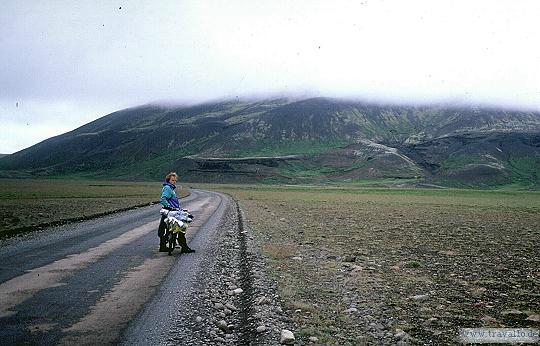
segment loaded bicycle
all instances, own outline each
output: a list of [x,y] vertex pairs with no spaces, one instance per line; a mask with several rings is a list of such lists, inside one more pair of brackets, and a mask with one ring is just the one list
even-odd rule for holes
[[165,231],[164,237],[168,248],[168,255],[171,255],[177,243],[181,248],[181,253],[191,253],[195,251],[187,246],[187,242],[185,236],[189,223],[193,222],[194,216],[189,213],[187,209],[182,209],[174,210],[162,208],[159,213],[164,217]]

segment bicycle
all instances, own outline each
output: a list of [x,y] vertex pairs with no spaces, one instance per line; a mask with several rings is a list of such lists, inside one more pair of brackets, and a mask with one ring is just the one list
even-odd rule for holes
[[[172,255],[172,251],[173,251],[177,243],[182,247],[182,252],[188,253],[193,252],[186,244],[182,244],[178,239],[180,233],[182,233],[183,238],[185,242],[185,234],[188,228],[188,224],[192,222],[195,217],[189,213],[187,209],[177,210],[173,210],[161,209],[160,214],[166,217],[164,221],[166,226],[165,231],[165,238],[167,239],[168,249],[168,255]],[[184,250],[184,246],[188,248]]]

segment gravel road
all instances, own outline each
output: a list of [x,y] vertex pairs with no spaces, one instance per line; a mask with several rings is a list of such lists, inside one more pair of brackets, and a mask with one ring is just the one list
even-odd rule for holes
[[281,329],[287,327],[288,318],[284,316],[274,283],[266,277],[264,262],[258,253],[255,241],[250,231],[246,229],[242,220],[242,213],[236,203],[223,203],[216,213],[223,216],[206,224],[199,234],[191,243],[196,249],[203,249],[181,261],[174,267],[152,300],[129,326],[122,339],[124,345],[170,344],[175,345],[279,345]]
[[188,344],[279,344],[279,333],[288,320],[282,314],[273,285],[265,276],[263,263],[257,253],[253,238],[241,221],[241,211],[229,197],[208,191],[194,190],[190,196],[182,200],[183,206],[189,209],[196,218],[188,230],[187,238],[191,247],[198,251],[193,254],[181,254],[176,250],[171,257],[157,251],[158,206],[145,207],[101,218],[42,231],[2,241],[0,248],[0,344]]

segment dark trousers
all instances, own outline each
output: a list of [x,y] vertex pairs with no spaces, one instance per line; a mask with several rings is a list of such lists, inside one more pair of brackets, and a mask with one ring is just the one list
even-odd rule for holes
[[165,222],[166,216],[162,215],[161,218],[160,223],[158,229],[158,235],[161,241],[165,236],[166,230],[166,226]]

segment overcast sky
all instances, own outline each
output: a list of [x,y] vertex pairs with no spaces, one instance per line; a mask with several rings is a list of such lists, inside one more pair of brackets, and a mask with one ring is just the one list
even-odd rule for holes
[[92,1],[2,0],[0,16],[0,153],[12,153],[52,136],[63,133],[116,110],[156,101],[199,102],[216,98],[287,93],[298,95],[341,97],[410,102],[442,101],[460,103],[488,103],[517,106],[540,111],[540,27],[538,23],[540,0],[512,0],[436,0],[279,1],[237,0],[209,1]]

